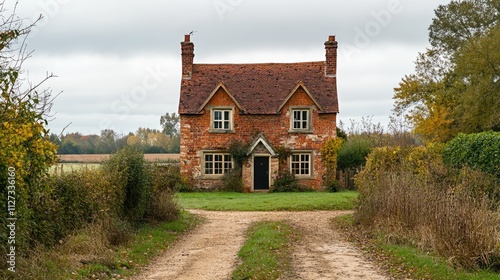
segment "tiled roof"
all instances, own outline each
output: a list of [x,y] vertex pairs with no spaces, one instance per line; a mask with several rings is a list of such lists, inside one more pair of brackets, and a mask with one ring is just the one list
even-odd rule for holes
[[294,88],[301,82],[321,107],[323,113],[338,113],[338,103],[335,77],[325,77],[324,62],[320,62],[286,63],[242,64],[193,64],[192,79],[182,79],[179,109],[179,114],[198,114],[200,108],[216,87],[222,83],[238,103],[245,114],[275,114]]

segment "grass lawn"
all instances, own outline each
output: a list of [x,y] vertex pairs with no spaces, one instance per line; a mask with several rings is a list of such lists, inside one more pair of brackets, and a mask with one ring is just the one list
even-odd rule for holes
[[348,210],[353,209],[358,193],[353,191],[346,191],[337,193],[319,192],[289,193],[241,193],[219,192],[208,192],[178,193],[176,196],[181,206],[186,209],[198,209],[220,211],[299,211],[322,210]]

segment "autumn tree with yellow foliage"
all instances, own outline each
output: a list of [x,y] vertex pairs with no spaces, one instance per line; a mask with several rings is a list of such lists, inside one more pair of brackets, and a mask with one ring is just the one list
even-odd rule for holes
[[459,132],[470,133],[492,130],[496,131],[500,130],[500,50],[500,0],[464,0],[462,1],[452,1],[446,5],[440,5],[435,11],[435,17],[429,29],[429,39],[431,47],[419,55],[415,63],[415,73],[405,76],[394,91],[395,106],[394,110],[397,115],[404,115],[413,126],[415,131],[427,140],[433,141],[444,142],[451,139]]
[[[1,254],[13,251],[18,253],[25,252],[28,248],[28,241],[33,239],[37,227],[30,218],[33,214],[32,207],[43,192],[43,186],[40,181],[48,171],[48,169],[56,160],[56,147],[48,140],[47,118],[52,102],[51,92],[40,88],[44,81],[50,78],[50,75],[38,84],[23,85],[21,65],[30,54],[26,49],[25,39],[33,25],[24,26],[23,21],[15,15],[15,5],[10,12],[4,3],[0,3],[0,149],[0,203],[2,211],[0,215],[0,225],[2,229],[0,236],[0,244]],[[9,239],[15,231],[15,240]],[[8,223],[10,227],[10,234],[6,231]]]

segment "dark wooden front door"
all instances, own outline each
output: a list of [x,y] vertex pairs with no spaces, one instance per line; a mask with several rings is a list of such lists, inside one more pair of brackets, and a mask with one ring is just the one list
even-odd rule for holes
[[268,190],[269,188],[269,157],[254,157],[254,190]]

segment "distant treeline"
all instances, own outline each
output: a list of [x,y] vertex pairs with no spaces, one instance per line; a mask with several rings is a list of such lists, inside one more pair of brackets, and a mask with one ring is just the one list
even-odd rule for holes
[[162,130],[146,128],[141,127],[134,133],[131,132],[126,135],[119,135],[111,129],[106,129],[102,130],[100,135],[83,135],[77,132],[63,135],[50,134],[50,141],[58,146],[57,151],[58,154],[108,154],[113,153],[127,146],[133,146],[137,147],[144,153],[179,153],[180,149],[179,120],[179,116],[175,113],[167,113],[160,117],[160,124]]
[[136,146],[144,153],[179,153],[180,147],[180,138],[178,133],[173,133],[172,135],[168,135],[157,129],[140,128],[134,133],[131,132],[126,135],[119,135],[111,129],[102,130],[100,135],[83,135],[80,133],[68,133],[65,135],[58,136],[55,134],[50,134],[50,141],[58,145],[57,154],[108,154],[113,153],[127,146]]

